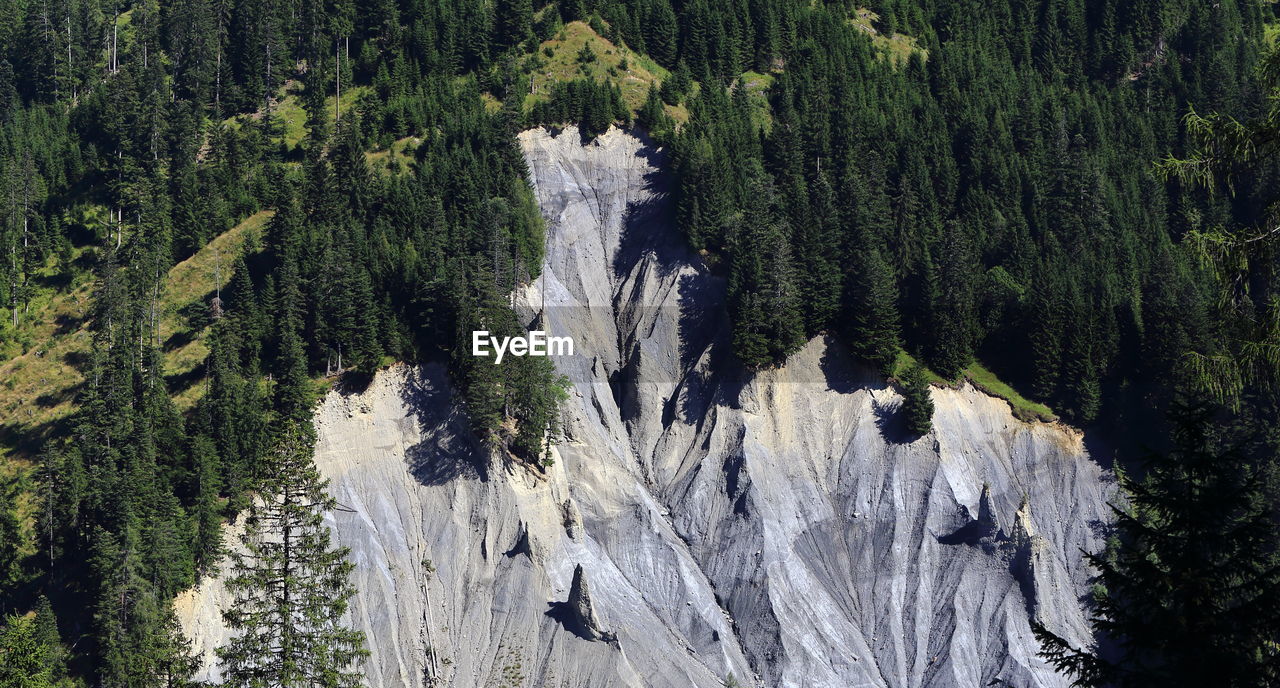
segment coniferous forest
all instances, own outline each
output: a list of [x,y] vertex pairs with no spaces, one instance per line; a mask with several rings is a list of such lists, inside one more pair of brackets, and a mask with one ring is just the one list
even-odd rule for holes
[[[26,397],[15,365],[0,390],[0,686],[191,686],[195,665],[171,601],[210,572],[238,536],[235,628],[273,630],[222,650],[228,686],[358,686],[364,638],[341,625],[351,570],[319,519],[333,504],[312,464],[311,408],[327,384],[359,384],[393,361],[444,362],[463,394],[474,434],[538,470],[549,461],[567,383],[544,358],[512,358],[500,367],[463,355],[471,330],[521,331],[507,294],[539,275],[545,230],[514,136],[528,127],[576,125],[588,140],[613,126],[632,127],[667,149],[675,223],[727,287],[733,351],[747,370],[777,367],[818,333],[828,333],[906,392],[911,432],[929,432],[929,385],[996,379],[1019,392],[1028,417],[1056,418],[1107,437],[1125,495],[1107,551],[1089,553],[1100,573],[1092,603],[1100,650],[1074,647],[1040,628],[1046,658],[1083,685],[1280,686],[1280,481],[1280,284],[1277,280],[1280,58],[1270,48],[1277,16],[1259,0],[554,0],[0,0],[0,362],[48,353],[53,332],[77,342],[64,356],[78,373],[65,397]],[[165,278],[175,266],[215,250],[225,268],[172,328],[163,313],[181,295]],[[584,31],[628,57],[587,46],[561,57],[556,47]],[[199,333],[199,360],[174,375],[171,354]],[[618,73],[642,69],[651,78],[641,91],[626,91]],[[36,315],[59,298],[74,304],[53,324]],[[222,526],[240,515],[252,525],[233,537]],[[301,593],[285,605],[272,596],[294,584]],[[543,81],[562,57],[569,76]]]

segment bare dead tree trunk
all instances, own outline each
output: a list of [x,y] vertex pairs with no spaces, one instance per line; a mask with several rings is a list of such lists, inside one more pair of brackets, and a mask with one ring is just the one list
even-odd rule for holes
[[[48,11],[47,3],[42,9],[40,17],[41,19],[41,25],[46,45],[52,47],[53,44],[51,35],[54,31]],[[59,88],[59,79],[57,65],[57,58],[53,59],[53,79],[55,99],[60,95]]]
[[221,68],[221,46],[219,41],[217,52],[216,64],[215,87],[215,104],[214,110],[219,116],[221,112],[220,105]]
[[342,55],[338,45],[335,45],[335,70],[336,86],[335,109],[335,135],[340,129],[340,109],[341,87],[341,61]]
[[[266,44],[266,80],[264,86],[264,93],[265,103],[270,103],[270,93],[272,85],[271,73],[272,71],[272,53],[270,40]],[[267,112],[269,115],[269,108],[264,108]]]
[[18,324],[17,298],[18,288],[18,273],[17,246],[15,241],[12,246],[11,251],[11,267],[12,271],[11,280],[11,304],[12,326],[16,331]]
[[71,96],[73,103],[77,100],[77,93],[72,64],[72,36],[70,10],[66,22],[68,70],[67,71],[70,78],[71,87],[72,91]]
[[118,72],[118,23],[120,14],[117,6],[113,18],[112,34],[111,43],[111,72],[114,74]]

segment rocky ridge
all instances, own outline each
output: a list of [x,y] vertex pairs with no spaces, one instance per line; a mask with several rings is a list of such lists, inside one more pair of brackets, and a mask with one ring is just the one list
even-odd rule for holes
[[[901,398],[824,337],[813,340],[783,367],[749,377],[734,364],[726,346],[721,284],[684,245],[667,216],[659,150],[615,128],[585,146],[573,128],[556,135],[536,129],[519,137],[549,230],[544,274],[516,297],[519,312],[553,334],[574,336],[576,354],[555,362],[574,384],[565,411],[566,434],[546,475],[487,453],[474,442],[442,368],[395,366],[358,394],[329,393],[317,413],[317,463],[342,507],[331,515],[338,542],[352,548],[358,590],[351,617],[370,639],[369,686],[722,686],[731,675],[742,686],[1065,686],[1037,656],[1030,618],[1079,643],[1088,637],[1081,605],[1088,577],[1078,551],[1098,549],[1110,484],[1078,433],[1062,426],[1016,421],[1006,403],[970,388],[934,390],[935,430],[919,440],[902,436],[894,415]],[[179,599],[180,617],[211,678],[217,677],[211,651],[226,634],[217,611],[226,594],[214,580]]]

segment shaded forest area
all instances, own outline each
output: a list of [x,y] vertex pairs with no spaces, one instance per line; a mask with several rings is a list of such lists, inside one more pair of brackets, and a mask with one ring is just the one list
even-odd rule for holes
[[[186,686],[192,670],[169,601],[211,569],[221,552],[220,526],[264,486],[274,443],[308,418],[322,378],[367,376],[389,360],[449,359],[477,433],[535,465],[552,436],[563,385],[543,358],[513,359],[499,368],[457,355],[472,328],[508,335],[520,329],[505,296],[539,272],[544,231],[513,136],[528,125],[578,123],[587,137],[634,119],[671,150],[678,221],[694,247],[728,277],[735,351],[747,367],[776,366],[818,331],[832,331],[888,376],[909,368],[916,395],[924,383],[912,357],[949,380],[979,361],[1074,424],[1098,424],[1126,455],[1145,445],[1180,450],[1164,414],[1182,391],[1208,397],[1262,428],[1275,419],[1274,358],[1254,353],[1278,315],[1273,254],[1224,276],[1201,254],[1215,231],[1262,225],[1278,190],[1274,158],[1234,177],[1233,193],[1215,193],[1155,163],[1196,150],[1188,109],[1247,118],[1264,114],[1261,54],[1269,7],[1243,0],[1054,0],[822,2],[791,0],[564,0],[541,7],[528,0],[0,0],[0,348],[7,358],[40,348],[31,338],[32,302],[91,276],[94,296],[83,323],[89,344],[73,414],[13,455],[0,496],[0,613],[37,613],[6,622],[6,647],[32,647],[44,685]],[[209,350],[195,407],[180,412],[165,377],[159,308],[166,273],[219,235],[261,209],[273,211],[263,233],[250,239],[197,319]],[[574,56],[579,75],[532,94],[553,42],[575,20],[638,61],[652,78],[638,107],[624,98],[632,67],[586,47]],[[1250,449],[1245,466],[1274,448],[1274,438]]]

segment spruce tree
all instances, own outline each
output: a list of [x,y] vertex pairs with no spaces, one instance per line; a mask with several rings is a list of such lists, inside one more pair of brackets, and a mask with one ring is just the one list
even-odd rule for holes
[[901,409],[905,422],[906,429],[911,435],[920,436],[927,434],[932,428],[932,418],[934,407],[930,393],[930,386],[922,366],[914,362],[905,372],[902,379],[904,400]]
[[43,662],[54,682],[58,682],[66,675],[66,651],[62,644],[57,625],[57,621],[48,598],[42,594],[37,600],[33,622],[36,639],[44,653]]
[[7,480],[0,477],[0,599],[6,599],[23,580],[21,549],[23,540],[22,525],[18,510],[19,485],[17,480]]
[[312,461],[313,439],[309,428],[300,423],[286,420],[281,425],[270,467],[263,480],[259,496],[250,504],[239,546],[231,554],[233,575],[226,581],[235,603],[222,614],[236,635],[218,651],[228,688],[256,688],[260,686],[323,688],[353,688],[361,684],[360,660],[366,656],[364,633],[346,627],[342,618],[355,591],[349,577],[355,565],[347,560],[348,549],[333,547],[323,515],[337,505]]
[[926,278],[930,283],[927,293],[932,297],[928,303],[928,339],[926,347],[929,365],[946,379],[954,380],[972,360],[977,327],[972,279],[977,272],[965,226],[960,221],[950,225],[942,245],[938,268],[930,271]]
[[799,350],[805,342],[798,290],[795,285],[795,270],[785,228],[777,216],[775,191],[764,170],[756,163],[747,171],[749,191],[746,206],[738,217],[739,223],[733,234],[728,293],[733,323],[734,351],[748,367],[759,368],[783,362],[787,356]]
[[649,19],[645,26],[645,44],[651,57],[661,65],[669,69],[675,65],[678,52],[677,38],[679,31],[676,14],[668,0],[654,0]]
[[897,294],[895,281],[890,267],[876,247],[857,253],[850,301],[851,345],[855,355],[873,364],[883,374],[890,375],[900,349],[899,330],[899,317],[896,305]]
[[0,626],[0,688],[50,688],[54,685],[52,673],[47,662],[47,658],[53,648],[47,648],[40,641],[34,620],[25,616],[9,615]]
[[1092,624],[1100,646],[1079,650],[1040,625],[1034,629],[1043,646],[1041,654],[1079,686],[1172,687],[1222,686],[1228,688],[1276,685],[1280,678],[1280,572],[1274,553],[1275,532],[1268,500],[1268,472],[1274,470],[1274,456],[1252,456],[1238,439],[1216,429],[1226,426],[1222,412],[1207,405],[1179,402],[1172,413],[1174,449],[1166,456],[1149,458],[1145,480],[1118,471],[1127,506],[1114,508],[1116,533],[1111,550],[1087,556],[1099,573]]
[[194,502],[192,509],[194,540],[192,547],[197,575],[211,571],[221,554],[222,522],[220,493],[221,483],[220,463],[216,447],[209,437],[201,434],[193,440],[190,452],[192,464],[193,490]]
[[495,4],[495,21],[493,38],[495,46],[500,49],[504,49],[517,46],[526,40],[533,37],[533,6],[531,0],[498,0]]

